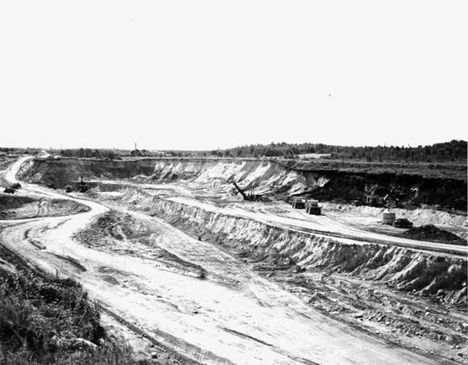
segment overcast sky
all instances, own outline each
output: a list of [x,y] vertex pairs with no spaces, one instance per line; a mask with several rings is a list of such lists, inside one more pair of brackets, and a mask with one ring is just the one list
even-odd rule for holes
[[179,1],[39,1],[0,1],[0,147],[47,147],[133,148],[135,141],[140,149],[216,149],[256,143],[285,142],[305,142],[347,145],[422,145],[467,138],[468,106],[468,1],[410,1],[313,1],[201,0]]

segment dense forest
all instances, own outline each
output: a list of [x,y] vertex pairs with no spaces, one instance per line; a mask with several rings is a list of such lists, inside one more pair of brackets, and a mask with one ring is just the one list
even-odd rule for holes
[[444,143],[439,143],[428,146],[409,147],[389,146],[362,147],[344,146],[338,146],[322,144],[304,143],[300,144],[278,143],[273,143],[266,145],[259,144],[237,147],[230,149],[209,151],[209,154],[221,157],[278,157],[293,158],[302,156],[307,157],[307,154],[324,154],[333,159],[342,159],[372,161],[397,161],[420,162],[467,162],[467,142],[462,140],[454,140]]

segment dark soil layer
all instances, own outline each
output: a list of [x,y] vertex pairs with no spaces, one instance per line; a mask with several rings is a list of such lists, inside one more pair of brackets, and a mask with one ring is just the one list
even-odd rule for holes
[[14,161],[19,157],[17,156],[10,156],[6,154],[2,154],[0,151],[0,171],[4,170],[5,169]]
[[0,219],[19,219],[40,217],[49,216],[62,216],[89,211],[88,207],[82,204],[76,202],[63,199],[40,199],[28,196],[23,196],[0,193]]
[[0,192],[0,210],[16,209],[26,204],[31,203],[35,201],[36,200],[31,197],[25,196],[19,196],[7,194],[1,194]]
[[433,225],[425,225],[418,227],[414,227],[406,231],[401,235],[413,239],[428,241],[441,242],[458,245],[467,245],[467,241],[452,233],[442,229],[440,229]]
[[56,160],[42,160],[38,159],[34,160],[32,169],[27,172],[27,176],[22,176],[22,178],[27,177],[27,180],[34,183],[53,184],[58,188],[63,188],[68,185],[74,185],[79,182],[81,177],[85,180],[100,178],[103,179],[126,179],[141,175],[149,176],[153,173],[154,165],[154,161],[147,159],[124,161],[98,160],[70,158],[63,158]]
[[444,211],[467,211],[467,185],[466,181],[456,179],[434,178],[426,178],[421,176],[393,174],[388,173],[382,174],[352,173],[333,171],[326,172],[320,171],[312,172],[303,172],[305,176],[311,179],[310,175],[324,177],[330,181],[322,187],[318,187],[310,193],[310,197],[324,201],[330,201],[340,203],[350,203],[365,204],[367,196],[374,194],[384,198],[388,193],[392,193],[388,204],[391,206],[411,209],[427,205]]
[[467,167],[466,163],[456,162],[435,163],[413,162],[379,162],[375,161],[371,162],[348,160],[316,159],[307,161],[294,159],[294,160],[276,160],[282,165],[289,169],[293,169],[299,171],[331,171],[329,172],[338,171],[351,174],[366,174],[373,175],[396,174],[438,179],[443,178],[467,181]]
[[330,202],[364,204],[369,195],[377,195],[382,198],[389,193],[392,193],[388,205],[410,209],[427,206],[440,210],[463,212],[467,212],[467,191],[466,166],[422,165],[419,171],[415,165],[410,170],[407,165],[389,164],[351,164],[321,164],[289,166],[286,162],[249,159],[178,159],[170,158],[122,160],[118,161],[66,158],[54,160],[34,160],[32,167],[21,177],[33,183],[53,184],[59,188],[75,184],[82,176],[85,180],[98,179],[134,179],[139,176],[148,182],[154,181],[163,182],[183,180],[193,181],[214,167],[219,168],[220,163],[230,167],[234,164],[246,163],[246,168],[243,172],[245,176],[251,173],[261,173],[259,169],[270,163],[268,176],[258,176],[249,188],[261,187],[269,190],[268,194],[284,199],[295,182],[287,179],[270,185],[269,180],[271,173],[287,176],[289,172],[297,173],[297,182],[306,183],[308,187],[302,191],[308,197]]

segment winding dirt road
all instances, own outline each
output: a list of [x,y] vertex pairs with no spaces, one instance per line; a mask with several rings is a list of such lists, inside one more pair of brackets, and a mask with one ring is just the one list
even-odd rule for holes
[[[90,207],[88,212],[62,217],[50,217],[0,222],[0,243],[43,271],[75,277],[105,308],[138,328],[147,336],[197,361],[208,364],[292,364],[382,364],[437,364],[437,360],[414,353],[402,348],[393,347],[379,339],[354,330],[308,307],[297,297],[258,275],[246,265],[212,245],[192,238],[160,220],[136,213],[126,212],[145,222],[151,231],[153,243],[184,260],[203,267],[208,274],[204,280],[191,272],[169,266],[152,255],[151,247],[123,242],[121,254],[104,247],[98,250],[81,244],[72,238],[75,233],[87,226],[99,216],[109,211],[107,207],[96,202],[60,194],[38,186],[24,184],[18,193],[50,198],[70,199]],[[27,158],[22,158],[11,167],[6,177],[11,182],[15,182],[17,173]]]

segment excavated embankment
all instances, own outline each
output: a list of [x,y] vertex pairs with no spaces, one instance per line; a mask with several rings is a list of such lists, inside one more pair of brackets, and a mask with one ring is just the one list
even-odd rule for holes
[[262,193],[270,193],[291,192],[304,190],[307,184],[304,177],[296,172],[287,170],[274,162],[258,160],[234,160],[190,159],[144,159],[122,160],[104,160],[63,158],[61,159],[36,159],[20,173],[20,178],[29,182],[49,185],[53,183],[56,187],[60,188],[77,183],[82,176],[85,180],[108,179],[131,179],[136,182],[156,183],[178,181],[189,181],[197,183],[211,183],[215,182],[227,184],[231,188],[230,181],[236,181],[244,188],[253,188]]
[[153,172],[154,168],[154,161],[148,160],[134,160],[130,161],[112,160],[81,159],[73,158],[47,159],[41,159],[37,158],[30,163],[25,165],[19,175],[20,179],[33,183],[38,183],[47,185],[52,183],[58,188],[63,188],[67,185],[72,185],[78,182],[82,176],[85,180],[94,179],[128,179],[138,175],[150,176]]
[[467,262],[463,259],[435,255],[393,246],[357,242],[353,244],[339,242],[332,237],[294,231],[245,218],[236,217],[203,210],[197,207],[155,197],[143,192],[128,191],[124,195],[121,202],[164,220],[174,226],[199,239],[223,246],[231,252],[241,257],[247,257],[255,262],[259,270],[271,269],[278,270],[341,272],[369,280],[385,283],[397,289],[427,295],[438,293],[439,297],[444,297],[446,302],[457,304],[467,304]]
[[466,179],[447,178],[443,177],[438,178],[404,174],[397,172],[352,172],[335,169],[314,167],[314,170],[301,170],[288,167],[274,160],[249,159],[155,158],[124,160],[105,160],[62,158],[60,159],[35,159],[29,167],[23,171],[21,178],[34,183],[53,184],[60,188],[76,183],[82,176],[85,180],[102,179],[129,179],[140,182],[159,182],[188,181],[205,184],[224,183],[235,181],[244,189],[255,189],[256,193],[269,194],[284,198],[288,194],[301,194],[324,201],[332,201],[340,203],[364,203],[369,196],[375,195],[383,197],[390,193],[388,204],[408,208],[422,207],[426,205],[443,210],[467,211],[467,186]]
[[446,178],[431,178],[414,175],[408,175],[397,173],[381,173],[377,174],[363,173],[353,173],[338,171],[320,171],[316,172],[302,172],[309,180],[317,176],[328,181],[328,183],[314,190],[310,196],[323,201],[348,202],[355,202],[360,205],[373,196],[383,197],[388,196],[390,205],[394,207],[415,208],[427,205],[442,210],[466,212],[467,208],[467,184],[466,180]]
[[89,211],[88,207],[77,202],[64,199],[41,199],[34,196],[20,196],[0,193],[0,219],[20,219],[53,216],[62,216]]

